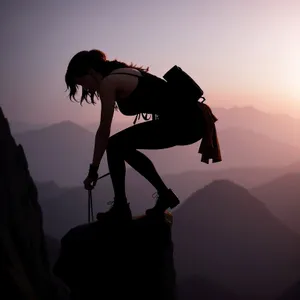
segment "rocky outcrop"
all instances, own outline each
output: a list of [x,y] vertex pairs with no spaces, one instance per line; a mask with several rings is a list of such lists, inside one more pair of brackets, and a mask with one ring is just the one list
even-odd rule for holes
[[72,300],[106,299],[159,300],[175,300],[176,280],[173,258],[173,246],[171,234],[172,215],[166,214],[165,220],[154,220],[143,216],[134,220],[127,226],[98,221],[73,228],[62,238],[60,256],[54,268],[54,273],[58,276],[70,287]]
[[28,169],[27,161],[22,146],[16,144],[14,139],[11,134],[8,122],[0,107],[0,244],[1,266],[0,270],[1,280],[1,299],[38,300],[62,300],[69,299],[68,291],[64,285],[52,274],[48,258],[43,229],[43,222],[41,209],[38,200],[38,195],[36,187]]
[[277,300],[299,300],[300,298],[300,281],[296,282],[291,286],[292,287],[287,288]]

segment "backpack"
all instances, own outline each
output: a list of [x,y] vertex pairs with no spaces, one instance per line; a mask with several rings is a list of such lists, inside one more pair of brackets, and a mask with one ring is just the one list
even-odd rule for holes
[[185,101],[194,102],[198,102],[201,98],[203,99],[202,103],[206,100],[203,96],[203,91],[195,81],[185,72],[179,67],[175,65],[163,75],[163,77],[167,82],[169,85],[172,92],[173,94],[173,91],[176,96],[182,97]]
[[[175,65],[165,73],[163,77],[169,86],[168,92],[170,92],[170,96],[181,100],[182,98],[185,104],[199,102],[200,99],[204,99],[200,102],[202,103],[206,100],[203,96],[203,91],[195,81],[184,71],[179,67],[179,66]],[[155,114],[150,114],[150,117],[148,113],[140,113],[136,115],[136,116],[132,124],[136,124],[137,120],[139,120],[141,115],[144,120],[149,121],[152,117],[152,120],[158,120],[159,116]]]

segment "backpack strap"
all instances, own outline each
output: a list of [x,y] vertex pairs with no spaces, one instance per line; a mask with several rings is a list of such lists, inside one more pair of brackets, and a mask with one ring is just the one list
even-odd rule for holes
[[129,75],[140,78],[142,77],[144,77],[136,74],[135,74],[120,72],[122,73],[111,73],[108,75],[106,76],[115,75],[119,75],[120,74],[125,75]]
[[[138,115],[137,113],[133,122],[134,126],[136,123],[140,118],[142,115],[142,118],[146,121],[150,120],[152,116],[152,120],[157,120],[158,118],[159,117],[155,114],[142,113],[138,113]],[[143,76],[142,74],[142,76],[135,74],[133,74],[121,72],[119,73],[112,73],[108,75],[112,75],[117,74],[130,75],[135,77],[142,78]]]

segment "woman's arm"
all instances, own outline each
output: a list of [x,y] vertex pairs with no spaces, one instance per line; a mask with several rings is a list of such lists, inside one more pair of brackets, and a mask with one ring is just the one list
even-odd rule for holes
[[116,90],[114,82],[109,80],[108,77],[101,85],[100,97],[101,101],[101,117],[100,124],[95,136],[95,141],[93,159],[92,163],[95,167],[99,167],[101,161],[104,153],[107,147],[108,141],[110,135],[111,125],[113,117],[115,106],[116,94]]

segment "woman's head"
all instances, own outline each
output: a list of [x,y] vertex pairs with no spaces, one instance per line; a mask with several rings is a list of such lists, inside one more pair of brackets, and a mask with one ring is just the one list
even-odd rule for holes
[[[74,100],[78,102],[75,96],[78,92],[79,84],[82,88],[82,95],[80,101],[80,105],[85,101],[89,103],[95,104],[94,96],[99,97],[97,90],[99,86],[101,79],[109,74],[113,70],[118,68],[129,67],[133,67],[140,70],[147,71],[149,68],[138,67],[132,64],[129,65],[123,62],[115,60],[111,61],[107,60],[105,53],[99,50],[94,49],[89,51],[81,51],[74,55],[70,61],[68,65],[67,70],[65,76],[65,82],[69,91],[69,96],[70,100]],[[90,97],[91,101],[88,101],[88,97]]]
[[69,91],[69,96],[70,100],[74,99],[77,103],[75,96],[78,90],[78,85],[82,86],[82,94],[80,102],[82,104],[83,100],[89,103],[87,98],[90,97],[92,103],[95,103],[94,98],[99,79],[107,75],[106,64],[107,61],[105,53],[99,50],[91,50],[89,51],[81,51],[74,55],[70,61],[65,75],[65,82]]

